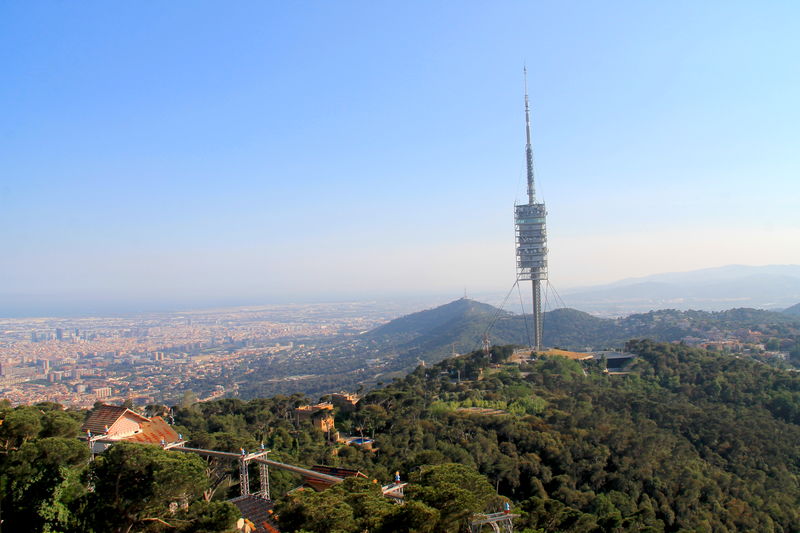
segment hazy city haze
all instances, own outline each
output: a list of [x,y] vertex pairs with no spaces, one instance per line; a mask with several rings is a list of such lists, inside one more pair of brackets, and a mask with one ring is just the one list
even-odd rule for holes
[[0,131],[0,299],[71,299],[208,302],[364,297],[386,294],[506,290],[514,280],[513,203],[525,197],[522,65],[527,63],[538,195],[548,203],[550,278],[558,288],[609,282],[629,277],[734,264],[800,264],[800,135],[798,5],[790,2],[552,3],[531,2],[382,4],[351,2],[305,4],[180,2],[127,5],[17,2],[0,5],[0,46],[6,50],[0,96],[4,117]]

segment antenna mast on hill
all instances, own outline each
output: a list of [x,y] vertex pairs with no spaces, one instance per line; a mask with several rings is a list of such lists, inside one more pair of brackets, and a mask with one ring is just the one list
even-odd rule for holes
[[533,155],[531,137],[529,100],[527,86],[527,68],[524,66],[524,95],[525,109],[526,131],[526,168],[527,184],[528,204],[535,204],[535,185],[534,176]]
[[541,351],[542,345],[541,282],[547,280],[546,213],[545,203],[536,203],[534,176],[534,163],[531,139],[530,116],[530,111],[527,87],[527,69],[524,67],[524,94],[526,133],[526,144],[527,186],[528,204],[515,205],[515,219],[517,274],[518,281],[532,281],[532,289],[533,350]]

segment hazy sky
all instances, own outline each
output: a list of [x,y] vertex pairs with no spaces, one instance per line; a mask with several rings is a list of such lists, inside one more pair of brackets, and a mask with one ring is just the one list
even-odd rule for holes
[[512,205],[524,197],[524,134],[522,66],[528,64],[538,189],[548,206],[551,279],[559,289],[654,273],[731,264],[800,263],[800,5],[796,2],[646,2],[575,2],[259,2],[2,2],[0,14],[0,294],[77,294],[115,298],[328,298],[400,292],[504,290],[514,282]]

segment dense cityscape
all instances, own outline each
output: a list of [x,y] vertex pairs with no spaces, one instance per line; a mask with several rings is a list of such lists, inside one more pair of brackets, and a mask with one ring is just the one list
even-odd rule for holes
[[397,311],[388,306],[379,307],[370,303],[291,305],[147,315],[123,318],[41,318],[0,320],[0,395],[15,404],[29,404],[48,401],[68,406],[91,407],[95,401],[116,402],[130,400],[139,405],[175,401],[193,385],[192,392],[204,399],[214,398],[236,390],[237,384],[226,381],[227,372],[251,360],[279,353],[287,355],[307,348],[306,344],[323,342],[327,338],[366,331],[391,318]]

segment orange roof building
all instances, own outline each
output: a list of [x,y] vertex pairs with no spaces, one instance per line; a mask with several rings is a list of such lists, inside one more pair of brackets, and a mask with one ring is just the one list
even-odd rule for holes
[[151,444],[169,444],[181,441],[179,434],[161,417],[148,418],[122,406],[102,405],[93,410],[82,426],[82,430],[93,444],[93,451],[100,452],[115,442],[124,441]]

